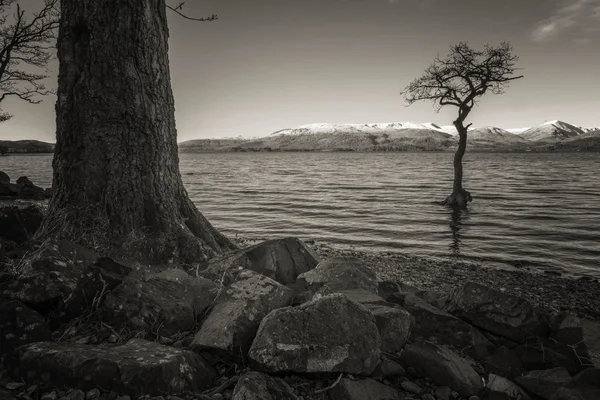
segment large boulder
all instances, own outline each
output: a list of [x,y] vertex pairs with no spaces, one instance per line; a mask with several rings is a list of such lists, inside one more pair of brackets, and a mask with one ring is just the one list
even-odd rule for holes
[[127,267],[116,262],[109,258],[99,258],[97,261],[87,266],[80,276],[76,287],[72,293],[61,301],[57,317],[60,321],[65,322],[69,321],[89,311],[98,310],[107,294],[123,282],[126,276],[131,272],[131,268]]
[[6,173],[4,171],[0,171],[0,184],[9,184],[10,182],[10,176]]
[[15,280],[10,281],[0,285],[0,294],[6,299],[17,300],[22,302],[29,307],[43,314],[46,314],[56,309],[62,299],[68,297],[76,287],[78,279],[83,269],[83,265],[79,263],[75,263],[71,260],[65,260],[58,257],[49,257],[33,261],[30,268],[25,271],[24,275]]
[[527,392],[544,400],[550,400],[556,391],[568,381],[569,381],[571,377],[566,369],[561,367],[544,370],[538,370],[530,371],[523,375],[515,378],[515,382],[523,388]]
[[512,350],[520,359],[526,370],[541,370],[559,367],[563,367],[567,369],[572,376],[588,367],[585,361],[578,356],[572,348],[564,344],[548,339],[531,339],[513,349]]
[[560,323],[557,329],[550,334],[552,338],[572,348],[577,354],[583,365],[589,367],[600,367],[600,323],[593,321],[579,318],[572,315],[567,315]]
[[408,311],[398,307],[393,307],[375,304],[366,304],[367,309],[372,313],[375,318],[375,322],[379,331],[381,340],[381,351],[393,354],[401,351],[408,340],[414,323],[414,319]]
[[33,342],[46,341],[51,340],[51,331],[40,314],[28,308],[20,302],[16,301],[8,301],[4,302],[0,302],[0,348],[3,354],[10,353],[19,346]]
[[216,376],[215,370],[200,356],[192,352],[134,338],[122,346],[110,347],[80,345],[69,343],[43,342],[34,343],[17,348],[14,361],[15,373],[29,380],[41,380],[47,383],[72,386],[85,390],[100,387],[104,390],[126,394],[134,398],[145,395],[158,395],[166,393],[176,394],[188,391],[196,392],[208,388]]
[[289,238],[269,240],[253,246],[231,252],[211,259],[207,268],[202,272],[203,276],[215,280],[224,277],[226,284],[235,279],[235,275],[241,270],[247,269],[252,270],[270,278],[284,285],[295,282],[297,276],[314,268],[319,262],[318,256],[307,246],[297,238],[289,237]]
[[372,379],[367,378],[358,380],[352,380],[344,377],[332,390],[330,396],[332,400],[363,400],[367,399],[372,400],[394,400],[402,398],[398,390],[380,383]]
[[474,282],[469,282],[456,290],[444,310],[463,319],[473,325],[477,327],[521,344],[529,337],[542,337],[547,335],[548,328],[539,318],[531,304],[526,300]]
[[20,244],[32,239],[39,228],[44,217],[43,213],[38,206],[33,205],[26,207],[13,206],[0,208],[0,238]]
[[596,400],[600,399],[600,368],[588,368],[570,379],[554,393],[550,400]]
[[259,369],[266,372],[326,373],[331,372],[343,372],[361,375],[370,375],[379,362],[381,341],[374,317],[365,307],[352,301],[340,294],[333,294],[303,304],[297,307],[289,307],[273,311],[263,319],[249,353],[250,361]]
[[183,271],[172,269],[159,274],[152,275],[147,279],[128,276],[117,287],[107,294],[102,306],[102,315],[105,321],[115,329],[129,328],[133,330],[165,336],[169,336],[192,329],[200,318],[213,303],[218,291],[217,285],[212,281],[202,278],[192,278]]
[[42,200],[46,198],[46,194],[44,189],[35,185],[31,183],[27,183],[20,186],[18,194],[18,197],[22,199],[33,200]]
[[487,373],[491,373],[511,379],[521,375],[526,371],[526,369],[516,352],[502,345],[501,347],[497,348],[491,356],[485,360],[484,366]]
[[498,375],[490,374],[488,378],[485,391],[486,391],[486,398],[490,400],[512,400],[516,399],[525,400],[531,400],[530,396],[522,389],[514,383],[507,379]]
[[466,360],[462,358],[452,351],[444,347],[427,342],[418,342],[405,347],[401,354],[400,362],[407,367],[412,367],[420,374],[430,378],[439,385],[448,386],[463,396],[467,397],[479,394],[483,387],[482,381],[480,377]]
[[291,290],[272,279],[250,270],[244,270],[237,277],[236,281],[221,292],[215,301],[214,307],[195,336],[191,346],[195,350],[201,351],[205,349],[221,351],[235,356],[246,355],[253,341],[261,321],[266,315],[272,311],[289,305],[293,294]]
[[336,292],[341,290],[362,289],[377,295],[379,287],[376,274],[365,265],[363,261],[357,259],[342,257],[335,257],[326,260],[318,264],[316,268],[298,276],[298,282],[304,285],[306,288],[315,292],[327,285],[329,291]]
[[450,346],[478,360],[482,360],[489,356],[493,348],[492,344],[481,332],[471,325],[456,317],[435,307],[413,294],[409,294],[402,296],[392,296],[387,299],[398,304],[408,311],[415,318],[415,323],[412,329],[410,338],[413,342],[424,340],[443,345]]
[[281,379],[257,372],[248,372],[239,379],[234,389],[232,396],[232,400],[298,400],[290,386]]

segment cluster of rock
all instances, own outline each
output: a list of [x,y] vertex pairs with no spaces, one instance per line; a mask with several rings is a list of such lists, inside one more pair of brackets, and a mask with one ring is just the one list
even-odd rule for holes
[[25,176],[19,177],[15,183],[11,183],[11,179],[9,175],[2,171],[0,171],[0,199],[13,199],[36,200],[43,200],[49,198],[51,195],[51,188],[44,189],[35,185]]
[[[547,315],[522,299],[470,281],[453,293],[424,292],[401,282],[379,281],[367,265],[350,258],[333,258],[321,261],[301,240],[288,238],[268,241],[215,258],[196,277],[173,267],[160,272],[145,273],[67,242],[54,243],[20,276],[0,283],[0,348],[10,376],[3,378],[7,398],[51,400],[137,398],[141,396],[177,399],[302,399],[363,400],[418,399],[427,400],[472,399],[541,399],[545,400],[600,399],[600,324],[568,315]],[[223,365],[249,365],[229,389],[211,390],[219,383]],[[289,383],[295,375],[334,383],[309,394]],[[61,384],[74,389],[60,392]]]

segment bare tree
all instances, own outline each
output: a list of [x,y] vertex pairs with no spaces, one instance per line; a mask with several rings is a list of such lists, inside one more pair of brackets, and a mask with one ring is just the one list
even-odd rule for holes
[[401,93],[409,105],[421,100],[428,100],[434,102],[437,113],[443,106],[453,106],[458,108],[458,117],[452,122],[458,131],[459,139],[458,147],[454,159],[454,177],[453,192],[441,203],[445,205],[463,207],[472,200],[471,194],[462,187],[463,171],[462,160],[466,150],[468,128],[472,125],[464,122],[477,102],[479,98],[489,91],[493,94],[502,94],[510,81],[524,77],[514,75],[517,69],[515,65],[519,58],[513,52],[512,46],[507,42],[503,42],[497,47],[486,45],[483,50],[476,50],[468,46],[467,42],[462,42],[456,45],[451,46],[448,55],[444,58],[437,56],[422,76],[412,81]]
[[43,82],[47,77],[47,66],[54,54],[54,41],[59,21],[58,0],[44,0],[42,9],[33,13],[30,18],[17,2],[14,8],[15,0],[0,0],[0,122],[11,118],[10,114],[1,111],[1,103],[9,97],[16,97],[29,103],[36,104],[41,101],[41,97],[52,92],[45,87]]
[[[58,42],[59,71],[56,109],[57,133],[53,169],[53,188],[47,216],[38,234],[39,238],[56,237],[74,241],[106,254],[151,264],[169,262],[201,262],[235,246],[211,225],[190,200],[183,185],[180,172],[168,54],[167,6],[164,0],[61,0],[61,15]],[[181,6],[170,8],[180,12]]]

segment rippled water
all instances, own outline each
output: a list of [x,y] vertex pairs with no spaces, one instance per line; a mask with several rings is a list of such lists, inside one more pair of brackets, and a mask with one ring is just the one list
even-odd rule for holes
[[[453,212],[435,203],[450,193],[452,178],[452,153],[225,153],[221,154],[181,154],[181,169],[185,185],[192,199],[213,224],[227,234],[258,238],[282,237],[290,235],[359,249],[398,251],[409,254],[510,264],[600,277],[600,186],[597,175],[600,170],[600,155],[591,153],[547,154],[467,154],[465,162],[465,186],[475,197],[467,212]],[[51,156],[0,156],[0,168],[14,177],[26,175],[41,186],[50,186]]]

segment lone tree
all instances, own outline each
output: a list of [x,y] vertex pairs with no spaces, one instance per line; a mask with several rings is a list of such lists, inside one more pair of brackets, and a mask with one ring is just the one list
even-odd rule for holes
[[168,7],[163,0],[61,0],[61,15],[58,39],[59,72],[56,111],[57,127],[55,153],[53,161],[53,190],[48,212],[38,236],[68,239],[115,257],[130,258],[150,265],[171,261],[200,262],[235,246],[206,220],[189,198],[181,180],[168,55],[167,7],[179,12],[180,7]]
[[2,112],[1,106],[3,101],[10,97],[15,97],[35,105],[41,101],[40,97],[50,93],[43,83],[44,79],[48,77],[46,68],[54,53],[52,49],[58,26],[58,7],[59,0],[45,0],[41,9],[29,17],[23,9],[13,0],[0,0],[0,122],[10,119],[12,115]]
[[466,150],[468,129],[472,124],[465,125],[465,120],[482,95],[488,92],[495,94],[502,94],[510,81],[524,77],[514,75],[516,70],[515,65],[518,60],[518,56],[514,55],[512,47],[509,42],[503,42],[497,47],[486,45],[483,50],[472,49],[465,41],[456,45],[451,46],[448,55],[443,59],[437,56],[434,61],[425,71],[424,75],[414,80],[401,92],[409,105],[421,100],[434,101],[436,113],[444,106],[453,106],[458,108],[458,117],[452,122],[458,131],[459,139],[458,147],[454,159],[454,175],[453,192],[441,203],[445,205],[464,207],[472,200],[472,195],[462,187],[463,175],[462,160]]

